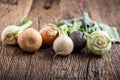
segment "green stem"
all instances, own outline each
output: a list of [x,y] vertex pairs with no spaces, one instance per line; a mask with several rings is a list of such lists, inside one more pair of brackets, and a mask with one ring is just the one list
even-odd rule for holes
[[83,32],[86,36],[92,38],[92,36],[90,36],[90,34],[86,32]]
[[69,35],[67,34],[68,28],[66,24],[66,28],[65,26],[63,33],[64,34]]
[[58,31],[60,37],[61,33],[62,34],[60,30],[55,24],[49,23],[48,25],[54,29]]
[[115,43],[117,41],[114,39],[109,39],[109,41]]
[[82,24],[82,22],[80,21],[74,21],[74,23],[72,27],[71,28],[70,34],[71,33],[74,31],[79,31],[80,27]]
[[29,20],[21,26],[18,26],[23,29],[23,30],[31,26],[33,22],[30,20]]
[[61,32],[61,35],[68,35],[68,31],[69,31],[68,25],[65,24],[59,27],[59,28]]
[[48,25],[50,26],[54,29],[58,31],[60,37],[60,35],[65,35],[63,34],[68,35],[68,32],[67,34],[69,27],[68,29],[67,25],[63,25],[59,27],[58,28],[55,24],[49,23]]
[[27,22],[28,20],[29,22],[29,18],[27,16],[25,19],[24,17],[24,21],[23,19],[19,24],[18,22],[17,26],[21,26]]

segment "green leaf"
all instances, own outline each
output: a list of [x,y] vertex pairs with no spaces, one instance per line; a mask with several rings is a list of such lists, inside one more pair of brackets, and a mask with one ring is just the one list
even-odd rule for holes
[[73,26],[69,28],[71,28],[72,29],[68,32],[72,33],[74,31],[79,31],[81,26],[82,26],[82,22],[80,21],[74,21]]
[[60,24],[65,24],[69,26],[73,26],[75,20],[76,21],[82,21],[83,19],[83,17],[78,17],[80,18],[76,18],[63,20],[60,21]]
[[118,32],[117,33],[117,28],[115,27],[111,27],[107,25],[102,23],[98,23],[99,27],[102,28],[103,31],[105,31],[110,35],[111,39],[114,39],[116,43],[117,42],[120,42],[120,38]]
[[83,26],[86,27],[91,27],[95,24],[94,23],[90,18],[88,13],[84,11],[83,14]]
[[65,25],[61,25],[59,28],[61,32],[61,35],[65,34],[68,35],[68,29],[69,31],[68,25],[64,24]]

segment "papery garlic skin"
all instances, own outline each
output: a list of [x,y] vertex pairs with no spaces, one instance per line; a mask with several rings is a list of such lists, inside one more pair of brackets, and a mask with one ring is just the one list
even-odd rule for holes
[[91,34],[89,35],[92,37],[88,37],[87,40],[87,47],[89,50],[91,52],[97,55],[101,56],[106,53],[111,49],[112,44],[110,40],[110,36],[106,33],[108,32],[102,31],[96,31]]
[[4,44],[12,45],[13,43],[13,45],[16,44],[17,44],[17,36],[16,36],[18,31],[20,30],[20,27],[12,25],[11,26],[7,26],[2,32],[1,35],[1,39]]

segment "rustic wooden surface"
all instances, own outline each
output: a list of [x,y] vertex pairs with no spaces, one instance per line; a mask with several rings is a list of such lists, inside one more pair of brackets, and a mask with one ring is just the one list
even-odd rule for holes
[[[4,46],[0,40],[0,80],[120,80],[120,45],[118,44],[113,44],[112,48],[109,52],[109,53],[100,58],[87,54],[88,53],[86,50],[75,52],[74,52],[70,55],[66,57],[60,57],[58,56],[54,58],[54,53],[52,49],[52,47],[46,48],[42,48],[32,54],[27,53],[23,51],[17,46]],[[58,23],[60,19],[68,19],[81,16],[84,10],[88,12],[93,20],[94,20],[105,23],[111,26],[116,26],[118,30],[119,34],[120,32],[120,0],[45,0],[0,0],[0,35],[5,26],[10,25],[16,24],[21,21],[24,17],[29,16],[30,18],[34,23],[33,22],[33,27],[38,30],[42,27],[44,27],[44,24],[49,23],[47,22]]]

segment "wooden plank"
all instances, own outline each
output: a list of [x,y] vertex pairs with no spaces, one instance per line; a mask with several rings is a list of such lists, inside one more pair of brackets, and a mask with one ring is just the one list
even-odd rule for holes
[[0,18],[1,22],[0,23],[0,32],[2,32],[3,28],[8,25],[15,25],[20,22],[20,21],[24,19],[24,17],[26,17],[27,16],[32,4],[32,1],[34,0],[23,1],[25,0],[20,0],[16,1],[18,0],[13,0],[13,2],[8,0],[3,0],[1,1],[0,2]]
[[[40,49],[40,51],[35,53],[36,54],[32,55],[31,63],[30,68],[28,72],[28,73],[33,72],[30,74],[28,74],[28,76],[32,76],[31,78],[29,77],[26,79],[31,79],[35,80],[40,79],[40,80],[47,79],[60,79],[65,78],[72,79],[76,78],[83,79],[85,78],[86,74],[86,70],[88,63],[89,57],[84,55],[81,56],[79,56],[79,51],[78,54],[74,52],[73,54],[67,57],[55,57],[54,59],[54,52],[50,50],[52,50],[52,48],[48,49],[50,48],[44,49]],[[79,5],[75,7],[67,9],[71,6],[66,6],[70,4],[74,5],[77,3],[73,1],[71,2],[63,0],[62,0],[59,2],[60,1],[52,3],[51,2],[50,9],[44,9],[44,7],[46,3],[40,3],[43,1],[35,1],[33,4],[33,6],[30,12],[31,19],[34,21],[33,27],[37,28],[35,29],[40,29],[41,27],[45,27],[42,25],[49,23],[49,22],[56,23],[61,19],[65,19],[72,18],[80,16],[81,12],[82,11],[75,12],[75,14],[71,11],[71,9],[73,10],[77,9],[75,8],[80,6]],[[37,65],[37,67],[35,66],[32,65]],[[34,12],[34,16],[32,15]],[[72,17],[68,16],[71,15]],[[76,14],[78,14],[78,15],[74,15]],[[85,53],[84,50],[83,53]],[[84,62],[81,61],[83,60]],[[83,76],[84,74],[85,76]],[[72,14],[69,14],[70,13]],[[39,22],[36,22],[37,21]],[[84,56],[84,59],[83,57]],[[36,68],[33,68],[34,67]],[[80,71],[81,70],[83,71]]]
[[[86,49],[82,50],[83,51],[74,52],[70,55],[66,57],[62,57],[58,56],[54,57],[54,53],[52,49],[52,47],[42,48],[32,54],[23,51],[17,46],[3,46],[0,40],[0,79],[3,80],[55,80],[119,80],[120,78],[120,67],[119,69],[120,56],[119,51],[120,53],[120,45],[118,44],[114,44],[112,48],[109,52],[109,53],[100,58],[90,55]],[[32,0],[25,0],[27,1],[21,0],[15,0],[11,1],[7,0],[0,0],[0,20],[1,18],[0,27],[0,34],[4,28],[4,26],[6,26],[10,24],[15,24],[21,21],[25,16],[29,16],[32,21],[33,21],[33,25],[32,27],[38,30],[46,26],[44,25],[50,22],[53,23],[59,23],[59,20],[64,19],[68,19],[82,16],[82,11],[87,11],[90,15],[92,19],[101,22],[105,23],[112,26],[116,26],[120,34],[119,22],[120,14],[120,1],[118,0],[91,0],[93,1],[87,0]]]
[[[19,49],[18,51],[18,46],[3,46],[1,42],[1,37],[0,40],[0,54],[1,52],[0,57],[0,79],[3,80],[11,80],[16,79],[14,80],[21,79],[21,80],[25,78],[23,77],[25,74],[26,73],[18,75],[17,75],[18,73],[25,72],[26,70],[26,68],[25,68],[27,64],[26,64],[28,60],[25,59],[30,56],[23,56],[20,60],[19,57],[22,57],[17,54],[18,53],[20,54],[21,53]],[[26,1],[22,0],[18,0],[18,1],[13,0],[13,3],[12,0],[4,0],[0,1],[0,20],[1,18],[0,25],[0,35],[5,26],[10,25],[14,25],[19,22],[26,16],[28,15],[30,9],[32,4],[32,0],[28,0]],[[19,72],[17,72],[18,67],[17,69],[18,64],[22,64],[24,65],[20,65]],[[15,75],[17,76],[14,76]]]
[[[91,55],[90,59],[88,69],[87,79],[94,80],[100,80],[98,79],[103,80],[107,79],[110,80],[119,80],[120,78],[120,74],[119,76],[120,71],[118,67],[119,66],[120,66],[118,63],[120,62],[120,60],[115,60],[120,58],[118,56],[120,55],[118,51],[120,50],[120,48],[119,50],[120,45],[114,44],[112,48],[109,53],[104,56],[105,57],[99,58],[93,58]],[[119,29],[120,31],[118,20],[120,16],[116,14],[120,14],[119,13],[118,9],[120,9],[120,5],[119,7],[120,1],[118,0],[110,0],[110,2],[109,2],[106,0],[104,2],[101,0],[95,1],[91,1],[91,2],[86,0],[84,6],[85,4],[84,8],[91,14],[91,16],[93,19],[94,20],[105,23],[111,26],[116,26],[119,32]],[[95,5],[96,3],[96,6],[91,6],[94,5]]]

